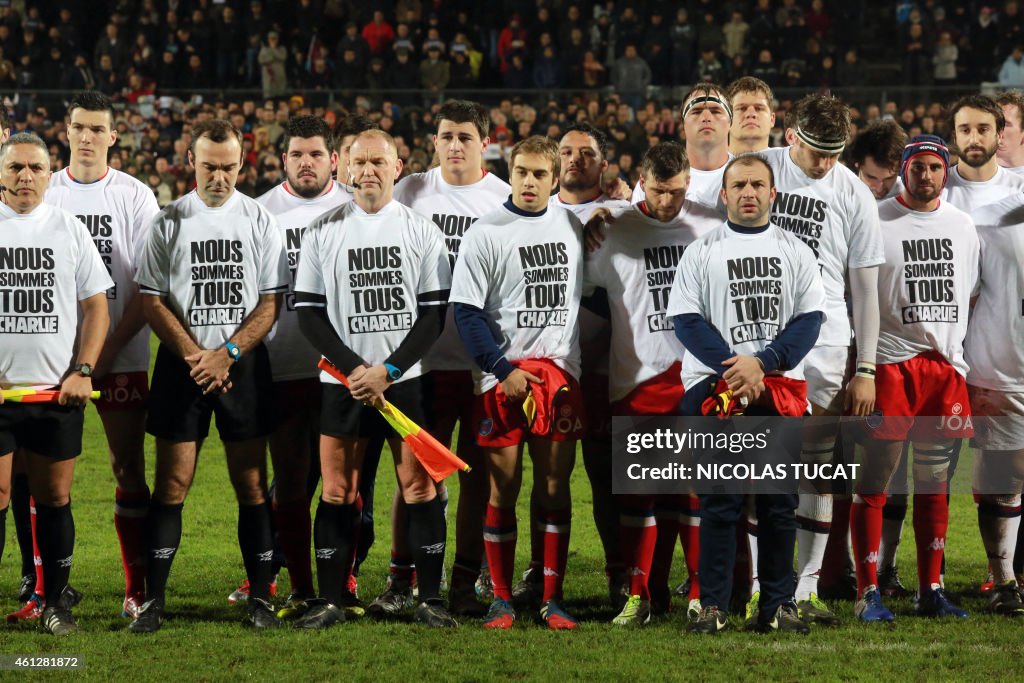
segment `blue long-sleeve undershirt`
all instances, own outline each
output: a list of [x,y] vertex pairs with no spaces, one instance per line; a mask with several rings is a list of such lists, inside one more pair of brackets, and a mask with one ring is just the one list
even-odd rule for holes
[[481,370],[495,375],[502,382],[515,368],[505,357],[491,329],[493,324],[489,316],[481,309],[465,303],[454,303],[454,314],[457,330],[468,353]]

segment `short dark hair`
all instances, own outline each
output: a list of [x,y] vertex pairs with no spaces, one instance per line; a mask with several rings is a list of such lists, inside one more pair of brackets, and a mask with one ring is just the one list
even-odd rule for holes
[[337,123],[333,132],[333,142],[335,151],[339,150],[345,137],[354,136],[366,131],[380,128],[378,124],[374,122],[366,116],[361,114],[353,114],[342,117]]
[[215,143],[227,142],[233,136],[238,142],[241,149],[243,145],[243,134],[233,123],[225,119],[211,119],[194,124],[191,131],[192,137],[190,148],[194,160],[195,152],[195,146],[199,139],[204,137]]
[[992,114],[995,120],[997,132],[1001,132],[1005,126],[1005,118],[1002,112],[1001,106],[992,98],[988,96],[980,94],[972,94],[961,97],[950,108],[948,114],[948,128],[955,143],[955,117],[958,112],[965,107],[975,109]]
[[665,181],[683,172],[689,171],[690,165],[683,145],[673,140],[659,143],[648,149],[644,155],[640,165],[640,172],[645,178],[649,175],[659,181]]
[[[696,96],[717,96],[722,98],[728,104],[729,100],[726,96],[725,88],[717,84],[708,82],[695,83],[691,88],[684,96],[681,101],[680,112],[680,118],[682,120],[686,102]],[[731,103],[729,107],[731,110]]]
[[109,114],[111,126],[113,126],[114,116],[112,101],[108,96],[99,91],[81,91],[75,94],[69,102],[67,110],[70,117],[76,109],[81,108],[87,111],[97,112],[104,111]]
[[793,109],[786,117],[786,125],[791,128],[799,128],[815,138],[830,141],[840,140],[847,141],[850,135],[851,123],[850,111],[848,105],[840,99],[830,94],[815,93],[805,96],[794,105]]
[[299,115],[291,118],[285,123],[282,150],[287,153],[291,139],[296,138],[307,139],[317,137],[322,137],[327,150],[330,151],[334,149],[334,140],[331,128],[322,117],[308,115]]
[[569,133],[574,132],[579,132],[587,135],[594,139],[602,158],[606,158],[608,145],[607,137],[604,132],[587,122],[580,121],[572,124],[563,131],[562,135],[563,137]]
[[727,178],[730,170],[734,165],[751,166],[760,164],[768,170],[770,187],[775,187],[775,179],[773,170],[771,165],[763,155],[755,152],[751,152],[738,155],[728,162],[724,169],[722,179],[722,189],[726,188]]
[[891,119],[881,119],[872,122],[860,131],[849,147],[849,158],[855,167],[860,167],[868,156],[872,157],[877,164],[886,168],[898,167],[901,161],[903,151],[908,140],[908,135],[898,123]]
[[438,129],[442,121],[448,120],[456,124],[472,123],[476,128],[482,140],[488,137],[490,129],[490,120],[489,111],[481,104],[467,100],[449,100],[440,107],[434,118]]
[[1018,107],[1018,127],[1024,127],[1024,93],[1018,90],[1009,90],[1003,92],[996,96],[995,100],[1001,107],[1010,105]]
[[774,94],[770,86],[764,81],[758,78],[751,76],[744,76],[737,79],[728,85],[726,91],[727,101],[732,105],[733,98],[739,93],[753,92],[763,94],[766,98],[769,107],[773,107]]

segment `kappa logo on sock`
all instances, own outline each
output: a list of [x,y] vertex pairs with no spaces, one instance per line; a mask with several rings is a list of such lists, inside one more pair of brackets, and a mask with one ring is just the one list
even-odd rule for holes
[[548,567],[543,567],[543,574],[546,578],[548,576],[555,577],[560,577],[559,573],[552,568]]
[[332,559],[338,549],[334,548],[319,548],[315,550],[315,555],[316,559],[321,559],[328,560]]
[[945,542],[944,538],[940,538],[936,537],[932,541],[928,546],[930,550],[935,551],[943,550],[945,546]]
[[259,562],[271,562],[273,557],[273,551],[272,549],[265,552],[257,554],[257,558]]
[[151,552],[153,559],[162,560],[167,560],[172,558],[176,552],[176,548],[172,547],[167,547],[165,548],[161,548],[153,549]]
[[641,568],[637,567],[631,567],[627,569],[627,574],[630,576],[645,576],[647,573],[642,570]]
[[68,556],[68,557],[57,560],[57,565],[62,568],[70,568],[72,565],[72,560],[73,556]]
[[444,554],[446,542],[441,542],[434,544],[421,546],[422,550],[428,554],[432,555],[435,554]]
[[878,562],[879,556],[878,552],[871,552],[865,557],[864,562],[870,564],[877,564]]

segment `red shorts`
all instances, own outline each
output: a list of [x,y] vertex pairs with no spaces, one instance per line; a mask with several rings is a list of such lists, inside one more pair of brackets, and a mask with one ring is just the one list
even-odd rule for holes
[[[902,362],[878,365],[876,369],[876,411],[881,413],[882,419],[869,420],[866,434],[869,438],[898,441],[907,439],[966,438],[974,434],[966,381],[940,353],[929,351]],[[914,417],[926,417],[930,419],[915,421]]]
[[[568,387],[568,391],[560,392],[552,398],[549,408],[550,428],[546,433],[537,433],[536,425],[530,427],[520,402],[513,403],[506,398],[503,393],[499,396],[500,385],[476,397],[474,424],[476,428],[478,446],[489,448],[500,448],[521,444],[531,435],[555,441],[579,440],[583,436],[585,427],[583,399],[579,381],[552,364],[551,374],[558,379],[558,383]],[[545,384],[545,388],[557,389],[549,379]]]
[[443,443],[450,443],[457,422],[467,426],[473,424],[474,410],[474,383],[471,370],[434,370],[424,375],[424,397],[431,435]]
[[278,425],[282,425],[286,422],[296,417],[304,417],[310,415],[318,416],[320,411],[322,394],[321,382],[318,377],[278,381],[272,383],[274,413]]
[[611,440],[612,414],[609,398],[608,376],[594,373],[590,373],[583,376],[580,383],[584,389],[583,398],[584,407],[587,420],[587,430],[586,439]]
[[637,385],[628,395],[616,402],[612,409],[613,414],[623,416],[637,416],[670,415],[678,414],[684,391],[680,375],[681,362],[676,362],[665,371]]
[[144,371],[122,373],[110,373],[94,382],[93,389],[101,391],[101,397],[93,401],[99,412],[114,411],[145,410],[149,395],[148,372]]

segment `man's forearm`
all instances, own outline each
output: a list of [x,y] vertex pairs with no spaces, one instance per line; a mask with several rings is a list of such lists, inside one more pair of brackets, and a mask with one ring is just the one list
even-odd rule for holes
[[253,310],[243,321],[234,335],[230,338],[230,342],[238,346],[242,353],[246,354],[256,347],[269,333],[278,316],[282,299],[282,294],[262,294],[259,302]]
[[76,363],[87,363],[94,366],[98,359],[106,337],[109,325],[109,314],[106,302],[106,293],[104,292],[80,301],[82,312],[82,323],[79,335],[78,351]]
[[153,331],[161,341],[182,358],[189,356],[201,350],[198,344],[185,328],[182,323],[167,306],[159,295],[143,295],[142,306],[144,317]]

